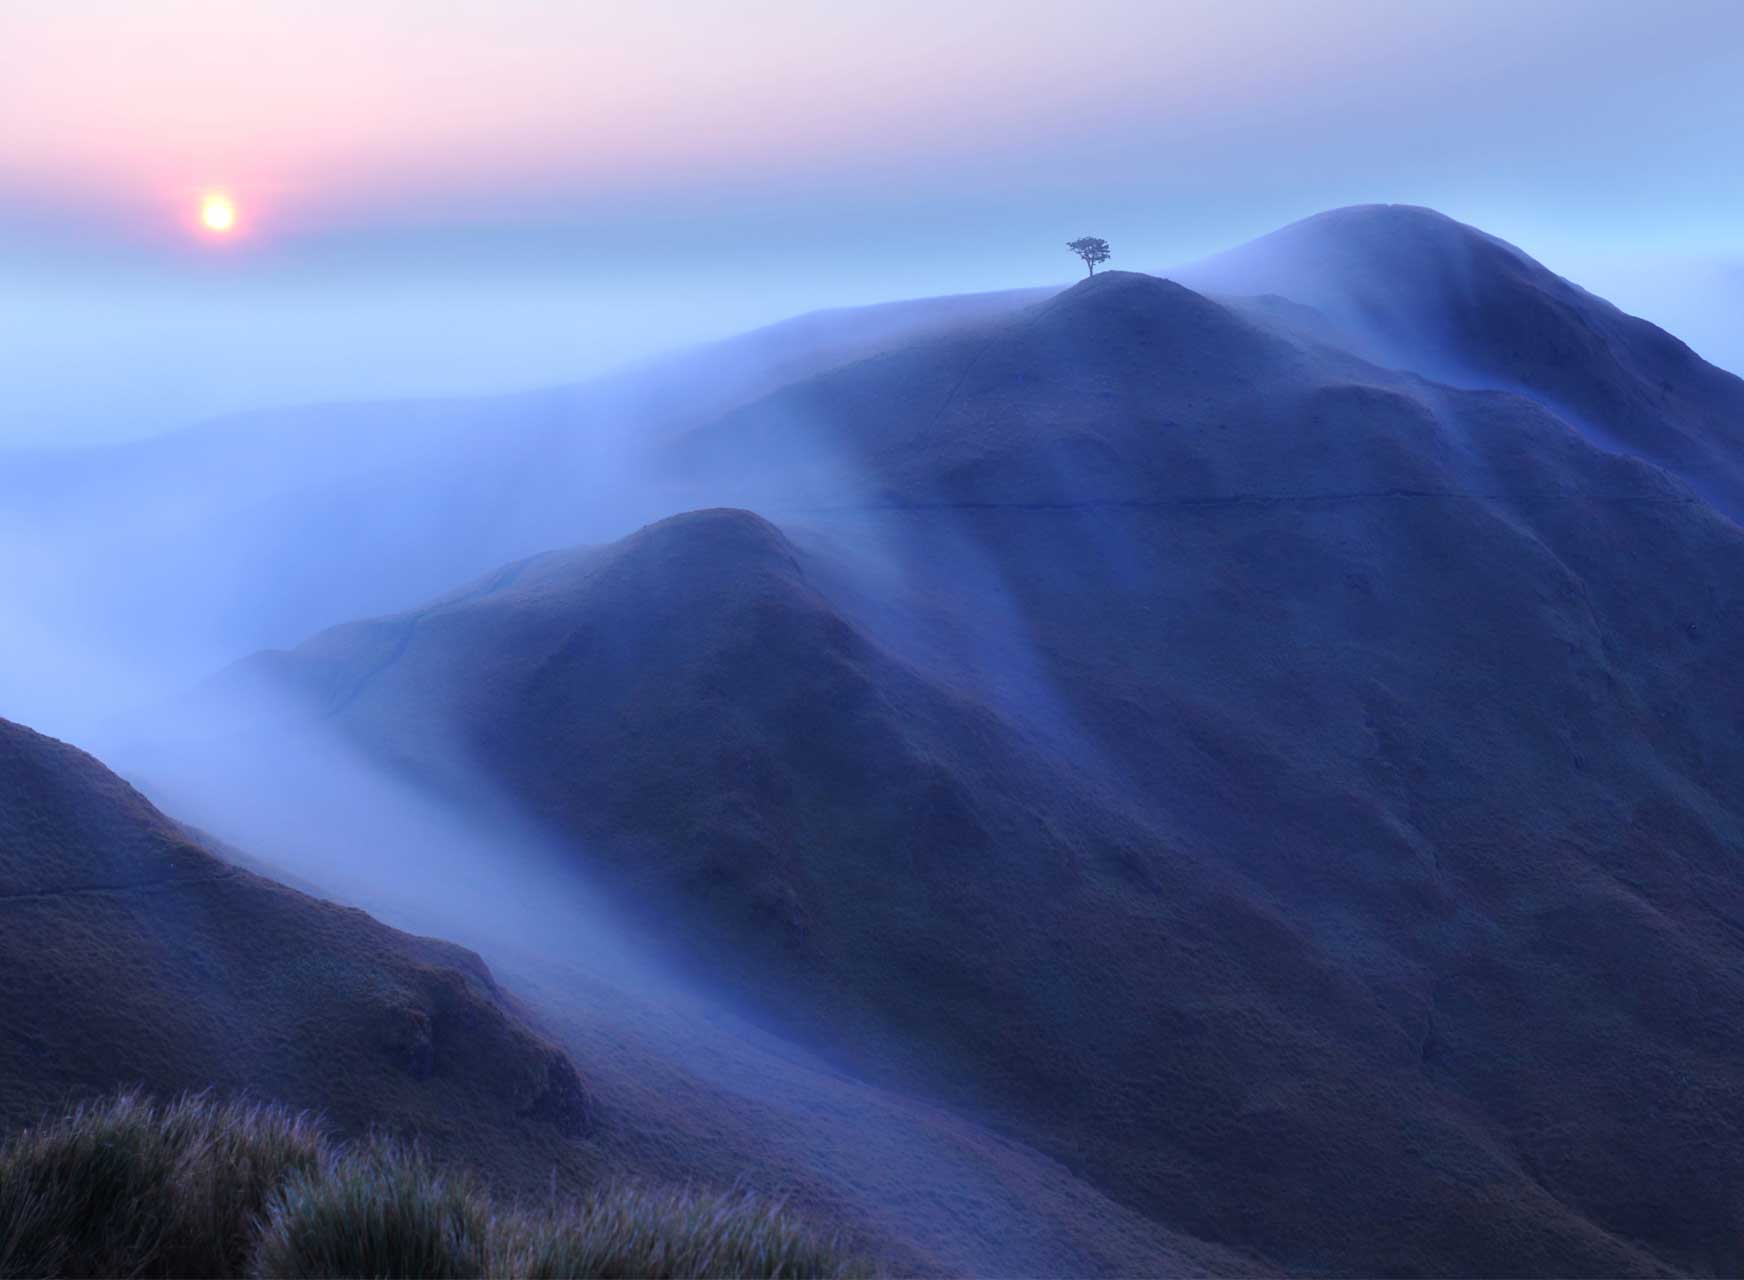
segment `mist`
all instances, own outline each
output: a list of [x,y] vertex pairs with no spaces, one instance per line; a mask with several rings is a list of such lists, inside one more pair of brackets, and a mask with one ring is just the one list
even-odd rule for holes
[[[1744,480],[1735,448],[1744,369],[1744,185],[1733,171],[1744,8],[1686,0],[1672,19],[1627,0],[1335,0],[1311,10],[1249,0],[1039,6],[652,3],[617,15],[585,6],[395,0],[322,16],[307,6],[13,2],[0,25],[0,717],[86,749],[191,838],[248,872],[481,954],[512,1013],[571,1055],[603,1119],[585,1152],[615,1177],[755,1186],[890,1248],[898,1273],[1070,1274],[1491,1272],[1523,1240],[1567,1274],[1648,1271],[1645,1221],[1672,1242],[1651,1262],[1728,1269],[1697,1228],[1737,1172],[1713,1143],[1663,1187],[1639,1180],[1738,1099],[1733,901],[1739,806],[1733,676]],[[1109,269],[1088,279],[1066,243],[1090,234],[1112,242]],[[1621,1096],[1645,1100],[1607,1132],[1577,1109]],[[204,200],[234,202],[234,227],[202,223]]]
[[[501,763],[449,717],[469,704],[480,655],[521,654],[538,671],[581,648],[595,665],[659,645],[636,612],[601,633],[565,615],[555,637],[517,619],[572,583],[593,583],[644,527],[696,508],[746,507],[772,522],[798,621],[824,616],[823,638],[849,637],[850,686],[916,700],[879,759],[926,778],[924,821],[974,837],[979,820],[931,727],[962,714],[981,776],[1054,807],[1040,848],[977,850],[1036,902],[1071,873],[1052,860],[1055,822],[1147,887],[1181,872],[1171,851],[1154,871],[1119,850],[1166,848],[1207,811],[1196,752],[1179,751],[1152,775],[1094,697],[1067,687],[1053,591],[1085,581],[1087,603],[1181,642],[1221,563],[1188,553],[1193,524],[1145,510],[1199,494],[1184,478],[1239,486],[1217,502],[1287,490],[1296,479],[1277,450],[1220,476],[1186,452],[1153,475],[1131,475],[1093,434],[1102,422],[1150,424],[1154,400],[1078,380],[1108,334],[1064,323],[1056,346],[1041,337],[1060,283],[820,311],[697,346],[684,343],[738,324],[730,303],[652,279],[637,287],[688,319],[600,337],[603,372],[553,345],[531,354],[512,340],[554,315],[485,305],[504,284],[383,296],[361,270],[322,298],[361,288],[382,310],[311,310],[214,336],[250,351],[270,333],[328,363],[336,400],[273,405],[260,369],[229,361],[247,409],[188,429],[16,453],[0,476],[0,588],[23,607],[0,637],[0,710],[90,748],[168,813],[218,841],[243,866],[407,928],[472,946],[584,1063],[619,1126],[612,1155],[667,1177],[699,1164],[715,1173],[755,1151],[754,1186],[778,1195],[796,1188],[871,1240],[899,1239],[945,1269],[1006,1275],[1048,1257],[1065,1273],[1106,1245],[1082,1240],[1083,1224],[1113,1223],[1137,1251],[1176,1249],[1173,1235],[1053,1158],[997,1136],[1006,1121],[965,1057],[857,1010],[822,1034],[790,1007],[806,971],[748,983],[724,954],[718,972],[676,957],[689,931],[653,928],[600,849],[500,782]],[[1432,436],[1464,480],[1487,474],[1460,411],[1414,378],[1489,386],[1409,326],[1371,325],[1327,284],[1318,255],[1294,251],[1173,271],[1255,323],[1240,339],[1267,353],[1298,348],[1302,363],[1422,395]],[[480,384],[399,396],[371,324],[398,316],[427,351],[470,346],[466,330],[423,318],[459,307],[501,341],[475,364],[440,359],[441,375]],[[1243,371],[1206,361],[1183,317],[1209,321],[1221,304],[1134,277],[1167,336],[1144,376],[1193,378],[1241,397]],[[222,278],[188,304],[204,324],[253,314],[254,287]],[[1223,842],[1206,874],[1216,895],[1264,864],[1257,835]],[[683,606],[699,581],[660,577],[658,556],[634,574],[631,603]],[[990,396],[1002,410],[947,438],[928,434],[967,391]],[[1384,972],[1388,950],[1316,923],[1353,971]],[[682,1159],[663,1152],[673,1099],[707,1098]],[[1004,389],[1033,380],[1065,398],[1061,432]],[[1413,281],[1379,273],[1330,281],[1414,301]],[[590,295],[565,314],[579,346],[606,304]],[[548,767],[584,778],[614,762],[558,753]],[[444,640],[480,645],[459,676],[442,666]],[[1565,408],[1543,399],[1544,417],[1519,423],[1555,436]],[[1016,372],[985,354],[1031,341]],[[653,866],[694,849],[635,848]],[[1292,877],[1289,890],[1308,903],[1325,887]],[[1169,655],[1171,678],[1188,679],[1190,657]],[[166,321],[139,341],[185,338]]]
[[[433,26],[404,4],[312,25],[280,5],[222,16],[179,2],[146,17],[109,5],[76,12],[30,0],[0,15],[0,46],[16,50],[0,101],[0,375],[0,449],[138,439],[237,412],[325,401],[489,393],[569,383],[635,359],[820,308],[1070,282],[1064,241],[1093,231],[1113,241],[1117,268],[1166,272],[1330,207],[1378,201],[1424,204],[1491,231],[1736,369],[1737,180],[1710,159],[1729,148],[1741,19],[1736,6],[1691,0],[1669,26],[1627,3],[1389,6],[1346,0],[1307,19],[1241,4],[1093,5],[1110,40],[1095,52],[1052,10],[1013,26],[983,4],[925,16],[926,40],[898,39],[913,10],[882,24],[865,15],[785,14],[779,40],[723,40],[723,15],[651,11],[603,31],[595,18],[524,5],[454,6]],[[224,189],[241,209],[236,233],[217,244],[192,219],[202,191]],[[611,39],[615,57],[578,76],[564,56]],[[652,93],[682,67],[685,93]]]
[[[829,228],[836,215],[823,212],[809,239],[796,244],[787,225],[775,245],[755,226],[744,226],[742,245],[675,243],[656,229],[617,225],[386,235],[202,257],[129,252],[91,262],[58,242],[0,234],[0,266],[9,281],[0,306],[0,452],[59,450],[148,438],[239,414],[323,403],[471,396],[571,385],[671,350],[726,337],[810,311],[930,296],[1065,285],[1071,279],[1056,247],[1078,224],[1064,219],[985,237],[947,228],[944,242],[915,249],[854,226]],[[1744,267],[1723,258],[1676,254],[1651,246],[1632,252],[1549,235],[1517,240],[1527,251],[1599,295],[1683,338],[1708,360],[1736,372],[1744,369],[1738,336]],[[1194,279],[1188,264],[1239,239],[1209,227],[1179,237],[1161,220],[1128,235],[1115,266]],[[1297,205],[1270,225],[1319,210]]]
[[312,895],[361,908],[388,925],[474,948],[499,980],[536,1010],[536,1022],[585,1062],[590,1097],[613,1114],[613,1131],[598,1141],[620,1177],[712,1181],[808,1207],[889,1256],[961,1272],[1004,1274],[1039,1257],[1074,1258],[1071,1224],[1035,1212],[1038,1192],[1065,1199],[1086,1222],[1113,1222],[1142,1239],[1156,1231],[1142,1219],[1050,1165],[991,1136],[972,1112],[950,1115],[863,1081],[841,1060],[780,1032],[763,1004],[736,996],[693,966],[674,965],[667,940],[651,935],[589,873],[587,852],[570,836],[543,829],[522,807],[494,790],[457,741],[436,747],[458,766],[455,787],[437,791],[394,770],[269,686],[188,698],[98,730],[89,744],[156,802],[241,867]]
[[[146,438],[241,413],[327,402],[478,395],[566,385],[664,351],[731,335],[817,308],[888,301],[931,291],[912,265],[851,261],[839,246],[776,258],[753,244],[738,252],[627,243],[603,228],[473,234],[371,236],[363,242],[311,242],[255,253],[246,245],[207,260],[176,254],[168,262],[135,251],[93,264],[61,244],[9,247],[0,231],[0,267],[9,282],[0,309],[0,378],[9,391],[0,412],[0,449],[66,449]],[[1009,279],[995,270],[957,269],[951,281],[971,288],[1047,282]],[[608,256],[593,241],[617,240]]]

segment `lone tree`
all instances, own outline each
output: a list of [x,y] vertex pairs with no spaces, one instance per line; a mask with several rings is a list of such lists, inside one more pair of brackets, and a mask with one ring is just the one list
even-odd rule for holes
[[1109,260],[1111,256],[1108,241],[1094,237],[1085,237],[1067,243],[1068,247],[1080,257],[1087,265],[1089,274],[1094,275],[1096,266]]

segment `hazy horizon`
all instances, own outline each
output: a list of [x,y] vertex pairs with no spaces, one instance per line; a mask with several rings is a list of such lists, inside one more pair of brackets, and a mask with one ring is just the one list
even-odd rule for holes
[[[0,263],[10,286],[0,317],[0,374],[10,391],[0,445],[76,444],[150,435],[230,412],[327,400],[487,392],[571,382],[628,360],[825,307],[1070,282],[1077,269],[1062,242],[1089,232],[1112,241],[1115,267],[1159,272],[1345,203],[1422,203],[1509,240],[1571,279],[1682,336],[1713,362],[1744,370],[1738,327],[1744,178],[1712,161],[1736,135],[1730,88],[1744,62],[1744,10],[1703,0],[1680,3],[1676,23],[1623,3],[1385,5],[1349,0],[1296,14],[1256,3],[1057,6],[1005,24],[990,3],[937,12],[907,2],[858,11],[668,3],[614,16],[575,6],[380,3],[311,19],[294,4],[57,5],[24,0],[0,12],[0,45],[13,51],[1,89]],[[238,229],[221,243],[197,229],[198,199],[211,190],[235,199]]]

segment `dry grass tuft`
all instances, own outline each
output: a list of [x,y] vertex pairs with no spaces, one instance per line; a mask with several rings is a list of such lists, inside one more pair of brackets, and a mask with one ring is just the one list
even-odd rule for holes
[[617,1188],[598,1192],[579,1203],[546,1215],[521,1215],[503,1227],[493,1269],[498,1275],[538,1280],[568,1280],[573,1277],[599,1277],[611,1280],[752,1277],[849,1277],[875,1274],[866,1264],[850,1256],[837,1239],[816,1234],[778,1204],[745,1195]]
[[815,1234],[781,1206],[745,1195],[615,1188],[540,1211],[500,1210],[473,1176],[437,1169],[418,1148],[378,1138],[352,1148],[331,1145],[313,1120],[278,1107],[188,1097],[161,1107],[127,1092],[17,1135],[0,1148],[0,1277],[208,1277],[248,1275],[285,1280],[362,1276],[543,1278],[844,1277],[874,1274],[831,1237]]
[[287,1179],[319,1168],[327,1147],[315,1122],[279,1107],[188,1097],[160,1107],[131,1092],[106,1101],[82,1105],[58,1120],[21,1132],[0,1149],[0,1276],[235,1276],[246,1270],[259,1217],[268,1199]]

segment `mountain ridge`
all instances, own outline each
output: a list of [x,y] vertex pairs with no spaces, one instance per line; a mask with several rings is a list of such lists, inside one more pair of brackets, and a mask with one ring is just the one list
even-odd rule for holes
[[[242,665],[185,707],[189,739],[133,754],[140,768],[209,779],[188,816],[245,846],[251,816],[223,803],[224,756],[276,762],[337,747],[457,805],[485,793],[541,827],[663,946],[730,1003],[858,1075],[990,1124],[1150,1221],[1286,1269],[1359,1273],[1728,1270],[1740,1255],[1722,1226],[1741,1157],[1710,1136],[1737,1122],[1744,972],[1731,920],[1744,919],[1740,596],[1744,539],[1680,455],[1643,461],[1555,410],[1558,387],[1623,388],[1615,431],[1639,428],[1630,369],[1659,359],[1654,342],[1558,295],[1629,355],[1524,345],[1516,367],[1560,378],[1517,388],[1440,383],[1414,367],[1423,352],[1356,350],[1336,315],[1218,297],[1136,273],[1105,273],[1050,298],[793,379],[656,442],[647,502],[708,494],[708,508],[472,573],[475,545],[422,605],[344,624]],[[1480,324],[1537,267],[1484,241],[1489,302],[1466,308],[1432,269],[1400,274],[1399,307],[1448,305],[1478,356],[1513,359],[1519,326]],[[1700,378],[1665,434],[1726,452],[1727,382]],[[296,735],[247,704],[244,687],[265,687],[303,715]],[[234,702],[216,747],[198,735]]]

